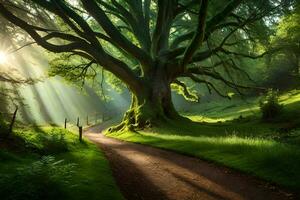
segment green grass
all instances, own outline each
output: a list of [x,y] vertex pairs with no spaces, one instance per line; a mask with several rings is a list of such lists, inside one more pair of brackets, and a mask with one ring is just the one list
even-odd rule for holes
[[15,133],[14,137],[18,139],[19,144],[24,147],[14,148],[0,149],[0,191],[1,199],[72,199],[76,200],[89,198],[90,199],[123,199],[123,198],[113,179],[108,163],[103,154],[95,145],[87,141],[80,143],[76,135],[63,129],[52,127],[44,128],[19,128]]
[[[256,117],[256,118],[260,117],[259,100],[260,102],[261,97],[254,97],[246,99],[234,99],[232,100],[224,99],[207,103],[194,104],[181,112],[194,121],[211,123],[228,121],[236,119],[241,116],[246,117]],[[284,121],[284,119],[290,119],[295,116],[299,116],[300,112],[300,90],[294,90],[283,94],[280,96],[279,101],[284,107],[284,112],[280,119]]]
[[250,138],[244,138],[233,135],[231,136],[215,137],[201,136],[195,137],[191,136],[169,135],[165,135],[153,133],[141,132],[138,134],[131,132],[127,132],[121,134],[115,133],[108,136],[128,141],[140,143],[166,149],[174,150],[174,151],[208,160],[240,170],[293,189],[300,189],[300,150],[295,146],[280,143],[273,140]]
[[[274,123],[265,123],[261,121],[259,111],[246,115],[241,119],[238,118],[241,112],[258,109],[258,99],[251,99],[251,106],[235,101],[234,105],[223,104],[219,103],[219,106],[204,105],[198,112],[203,114],[197,114],[197,109],[193,108],[191,113],[185,112],[190,118],[196,120],[201,118],[200,122],[173,122],[167,124],[163,124],[150,130],[137,132],[111,133],[108,136],[127,141],[145,144],[174,151],[193,156],[233,168],[294,190],[300,190],[300,125],[299,121],[300,111],[300,94],[297,90],[291,93],[280,96],[281,103],[284,104],[284,111]],[[289,127],[291,123],[293,130],[285,131],[285,128]]]

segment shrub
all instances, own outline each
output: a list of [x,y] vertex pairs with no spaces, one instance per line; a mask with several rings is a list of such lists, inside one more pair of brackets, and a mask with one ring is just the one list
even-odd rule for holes
[[282,110],[282,106],[279,102],[279,98],[278,91],[275,91],[271,89],[272,90],[269,90],[265,98],[264,99],[260,101],[260,109],[262,113],[262,119],[265,121],[269,121],[274,119],[279,116]]
[[[14,134],[14,138],[19,140],[23,140],[25,149],[31,152],[37,153],[41,155],[54,155],[56,154],[69,152],[69,148],[76,142],[73,139],[72,134],[70,134],[66,131],[59,128],[45,128],[35,127],[26,129],[25,127],[22,129],[17,129]],[[21,143],[22,141],[18,142]]]
[[65,152],[69,151],[68,150],[68,146],[67,142],[65,138],[65,134],[60,130],[53,128],[49,134],[42,134],[40,135],[40,139],[42,143],[42,153],[47,154],[55,154]]
[[31,165],[17,169],[15,173],[10,175],[6,175],[0,174],[0,193],[1,199],[6,200],[35,200],[42,199],[46,200],[55,199],[65,199],[65,194],[64,190],[69,187],[72,187],[71,182],[71,178],[74,172],[75,166],[74,164],[64,164],[62,160],[57,161],[51,156],[41,157],[41,160],[32,163]]

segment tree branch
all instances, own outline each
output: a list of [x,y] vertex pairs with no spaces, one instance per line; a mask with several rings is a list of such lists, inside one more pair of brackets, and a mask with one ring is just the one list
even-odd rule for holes
[[84,7],[99,24],[104,30],[115,42],[120,47],[127,51],[127,52],[135,58],[140,61],[144,68],[150,68],[152,65],[152,60],[144,51],[133,44],[119,32],[105,13],[97,4],[94,0],[81,0],[81,3],[82,1]]
[[201,5],[199,11],[198,19],[198,23],[196,31],[194,35],[194,37],[189,45],[185,51],[183,58],[181,62],[182,67],[185,69],[186,65],[187,65],[198,48],[202,44],[204,37],[205,34],[206,18],[208,6],[208,0],[202,0]]
[[157,2],[158,12],[156,20],[156,23],[152,37],[152,56],[155,57],[160,56],[160,53],[165,51],[168,49],[169,35],[171,27],[172,22],[175,15],[174,14],[176,4],[175,0],[158,0]]
[[[55,45],[51,43],[47,42],[47,38],[51,36],[52,37],[51,35],[45,36],[45,38],[42,37],[37,33],[35,28],[19,18],[15,16],[9,11],[4,7],[2,3],[0,3],[0,12],[5,18],[21,28],[27,32],[37,43],[37,44],[50,51],[59,53],[62,52],[68,52],[73,50],[80,49],[85,50],[84,46],[88,45],[82,40],[78,38],[76,38],[76,42],[74,42],[64,45]],[[60,34],[65,38],[66,34]]]
[[197,101],[198,103],[200,99],[199,96],[195,95],[190,93],[186,85],[184,85],[186,84],[176,79],[172,81],[172,83],[177,85],[181,87],[182,89],[182,90],[184,97],[186,97],[188,99],[192,99]]
[[222,94],[211,82],[201,79],[194,75],[190,73],[189,73],[185,75],[190,78],[192,80],[197,83],[202,83],[206,84],[207,87],[209,91],[210,94],[211,92],[211,87],[219,96],[230,99],[231,98],[227,95]]

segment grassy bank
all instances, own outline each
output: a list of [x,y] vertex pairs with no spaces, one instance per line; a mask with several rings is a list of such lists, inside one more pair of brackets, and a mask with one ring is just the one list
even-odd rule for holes
[[[259,102],[263,97],[253,97],[251,98],[244,98],[242,99],[238,98],[231,100],[226,99],[222,99],[218,101],[214,101],[205,103],[192,104],[188,107],[180,111],[185,115],[194,121],[198,121],[211,123],[228,121],[236,119],[240,117],[240,116],[244,117],[259,118],[261,114],[259,106]],[[290,119],[295,116],[295,117],[299,116],[300,112],[300,90],[294,90],[281,95],[280,94],[279,101],[284,107],[283,114],[278,119],[278,121],[285,121]]]
[[170,150],[197,157],[221,164],[256,176],[269,181],[294,190],[300,190],[300,125],[299,121],[300,111],[300,95],[297,91],[292,94],[285,94],[280,97],[280,102],[284,105],[284,109],[281,115],[272,123],[266,123],[261,121],[259,112],[249,113],[242,118],[239,118],[240,114],[258,107],[258,99],[252,99],[249,107],[242,103],[229,105],[225,104],[217,106],[203,105],[211,109],[205,112],[203,107],[197,111],[194,107],[188,116],[196,122],[178,122],[158,127],[147,131],[118,133],[109,134],[109,136],[123,140],[133,142],[140,143]]
[[1,199],[28,199],[32,200],[37,199],[85,199],[89,196],[89,199],[123,199],[113,179],[108,163],[103,154],[96,146],[86,141],[80,143],[76,135],[71,132],[58,128],[49,127],[45,128],[18,128],[13,137],[11,137],[9,142],[5,142],[1,141],[0,156],[0,191]]
[[230,136],[218,137],[196,136],[164,135],[157,133],[138,132],[140,133],[138,134],[131,132],[127,132],[121,134],[115,133],[108,136],[128,141],[145,144],[161,148],[170,149],[178,152],[216,162],[248,173],[293,189],[300,189],[300,151],[298,147],[281,143],[271,140],[252,138],[244,138],[234,135]]

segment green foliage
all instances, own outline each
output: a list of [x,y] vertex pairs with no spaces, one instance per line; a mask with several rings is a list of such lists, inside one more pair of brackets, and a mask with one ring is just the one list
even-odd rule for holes
[[282,17],[277,27],[276,35],[273,38],[272,36],[272,41],[273,43],[277,43],[278,45],[289,44],[296,44],[299,42],[300,36],[300,23],[299,25],[300,17],[300,3],[294,10],[294,11],[289,14]]
[[267,87],[278,88],[276,89],[285,90],[299,87],[300,79],[300,68],[299,64],[300,50],[299,46],[300,36],[300,27],[299,23],[300,19],[300,5],[299,2],[292,11],[285,15],[281,17],[278,24],[275,28],[275,34],[270,37],[270,43],[269,48],[278,50],[269,55],[266,63],[267,67],[265,68],[266,74],[265,81],[264,81]]
[[63,199],[65,195],[63,189],[63,188],[72,187],[71,179],[76,169],[76,165],[71,163],[67,164],[64,163],[63,160],[57,160],[51,156],[43,157],[38,161],[34,162],[28,166],[24,166],[20,168],[13,174],[8,175],[0,174],[0,191],[1,199],[14,200],[22,200],[57,199]]
[[19,129],[16,130],[16,136],[22,138],[25,142],[26,147],[35,151],[42,155],[51,155],[68,152],[72,148],[73,148],[76,143],[77,139],[76,137],[70,137],[70,133],[67,131],[56,127],[46,128],[34,127],[34,129],[30,128],[25,128],[21,130]]
[[[171,2],[167,9],[178,6],[178,12],[167,12],[161,16],[164,20],[157,24],[159,5],[156,1],[149,1],[150,7],[147,13],[146,0],[138,3],[128,3],[131,1],[118,1],[110,5],[109,1],[98,1],[100,6],[106,13],[109,26],[98,21],[93,17],[86,18],[86,10],[79,1],[61,2],[64,7],[76,15],[69,16],[71,21],[77,21],[77,25],[67,22],[62,13],[53,13],[50,19],[47,14],[38,12],[42,8],[48,10],[50,14],[53,10],[49,9],[50,2],[38,6],[31,2],[24,1],[21,7],[29,12],[36,12],[40,14],[39,18],[25,16],[21,13],[14,14],[29,23],[49,28],[49,34],[53,28],[64,34],[63,36],[58,35],[45,39],[51,45],[41,45],[48,49],[52,49],[44,46],[70,44],[79,42],[79,47],[69,50],[52,60],[51,65],[50,75],[60,75],[69,81],[84,83],[88,79],[98,79],[102,67],[120,77],[129,70],[141,79],[147,80],[151,77],[143,77],[150,73],[141,72],[143,67],[155,69],[157,63],[164,63],[173,64],[173,60],[182,59],[184,51],[175,51],[175,54],[171,53],[177,46],[172,47],[172,43],[181,36],[193,31],[199,18],[194,14],[199,9],[199,5],[185,0],[179,2],[175,1]],[[219,74],[225,79],[234,83],[248,84],[245,72],[249,72],[243,64],[242,57],[251,57],[263,50],[269,43],[269,36],[275,32],[274,26],[279,18],[286,14],[282,10],[292,10],[292,0],[284,1],[278,0],[263,0],[243,1],[240,5],[222,1],[212,0],[209,6],[207,19],[209,27],[205,44],[197,52],[208,52],[212,49],[220,49],[221,43],[224,50],[219,50],[205,60],[201,60],[201,64],[208,71]],[[203,78],[217,86],[227,84],[220,79],[207,74],[198,78]],[[190,42],[190,38],[186,36],[182,42],[178,43],[179,47],[184,49]],[[157,56],[152,50],[161,43],[169,44],[159,50]],[[102,50],[111,56],[103,56],[100,60],[95,61],[97,53],[101,54]],[[117,70],[112,66],[119,63],[121,68],[128,64],[128,70]],[[178,93],[189,99],[195,100],[195,95],[188,96],[180,89]],[[118,81],[107,81],[108,84],[121,85]],[[136,47],[140,48],[142,57],[135,51]],[[129,86],[131,81],[124,80],[128,78],[120,78]],[[220,61],[228,63],[217,66],[213,66]],[[114,37],[108,29],[118,32]],[[79,19],[87,23],[82,26]],[[230,91],[225,91],[225,95],[236,87],[231,87]],[[189,7],[184,11],[179,11],[186,6]],[[89,66],[89,60],[96,62]],[[199,81],[201,85],[205,86],[205,82]],[[9,27],[9,31],[18,31]],[[297,33],[294,28],[288,30]],[[212,20],[217,13],[216,21]],[[159,32],[157,39],[154,33]],[[169,14],[173,16],[169,22]],[[217,87],[221,92],[225,89]],[[59,49],[52,52],[64,51]],[[285,37],[285,33],[278,32]],[[140,9],[143,4],[145,9]],[[154,35],[151,41],[150,35]],[[195,67],[199,64],[195,61]],[[233,13],[229,15],[226,11]],[[293,19],[293,23],[298,21]],[[122,64],[114,59],[118,59]],[[149,17],[149,21],[145,19]],[[159,33],[162,29],[163,33]]]
[[64,80],[68,83],[78,87],[82,89],[92,88],[96,93],[100,97],[104,100],[110,100],[111,98],[109,95],[112,89],[120,93],[124,90],[125,84],[114,75],[110,72],[106,71],[97,64],[95,63],[91,64],[89,61],[78,56],[66,53],[56,55],[58,54],[49,53],[50,63],[49,62],[50,67],[48,71],[48,75],[52,77],[57,76],[63,77]]
[[266,87],[277,89],[283,91],[289,90],[291,89],[298,88],[300,81],[300,76],[298,79],[295,75],[295,67],[292,60],[288,55],[289,54],[277,54],[277,59],[272,59],[272,62],[271,62],[269,67],[265,69],[265,78],[263,81],[263,85]]
[[50,66],[49,73],[48,71],[49,76],[54,76],[58,75],[65,78],[68,82],[73,83],[81,84],[83,83],[85,79],[93,78],[97,75],[94,73],[97,73],[92,70],[93,65],[89,66],[91,67],[86,67],[91,62],[87,60],[75,55],[71,55],[67,53],[59,54],[60,55],[52,54],[50,52],[49,57],[51,60],[49,64]]
[[123,199],[113,179],[107,160],[101,151],[94,145],[86,141],[80,143],[78,139],[78,135],[67,130],[56,127],[19,127],[14,131],[14,136],[25,142],[13,148],[9,148],[6,150],[0,149],[0,198],[4,200],[25,199],[47,199],[82,200],[88,197],[95,200],[110,199]]
[[40,135],[40,139],[42,143],[43,147],[43,151],[45,154],[49,154],[60,153],[68,151],[68,144],[65,138],[65,134],[60,130],[54,129],[52,129],[49,135]]
[[[213,123],[219,122],[230,121],[239,118],[241,115],[245,118],[249,120],[260,120],[261,114],[259,103],[261,101],[261,97],[250,97],[248,98],[235,98],[231,100],[224,99],[220,99],[208,102],[202,102],[199,104],[195,104],[183,107],[179,109],[182,113],[193,121]],[[300,116],[300,90],[293,90],[280,95],[279,101],[284,107],[284,111],[275,122],[282,123],[292,122],[296,124],[300,124],[300,120],[298,116]],[[273,124],[267,123],[268,126]]]
[[200,97],[199,96],[198,92],[194,89],[192,88],[194,87],[190,87],[186,86],[186,88],[183,87],[176,84],[172,84],[170,88],[178,94],[183,96],[185,100],[193,102],[199,102]]
[[279,100],[279,96],[278,91],[270,90],[269,90],[266,96],[263,100],[260,101],[260,107],[262,114],[262,119],[266,121],[274,120],[275,118],[279,116],[282,110],[282,105],[280,105]]

